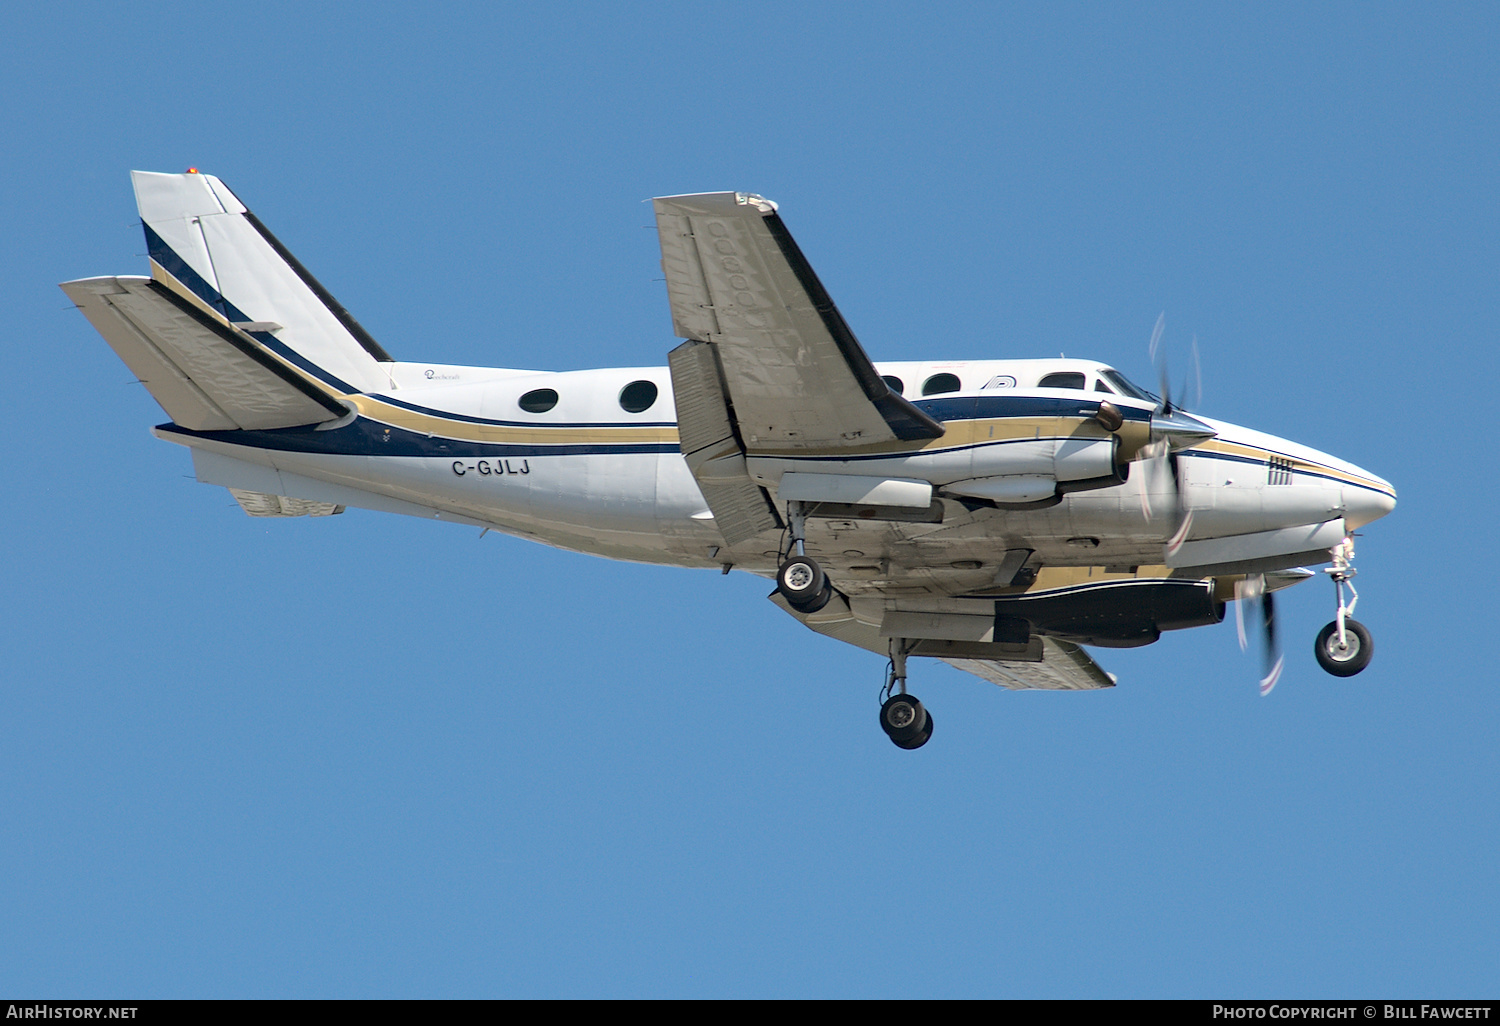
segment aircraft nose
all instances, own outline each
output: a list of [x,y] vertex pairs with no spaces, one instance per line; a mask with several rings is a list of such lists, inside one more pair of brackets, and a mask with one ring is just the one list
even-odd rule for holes
[[1396,504],[1396,493],[1389,483],[1373,475],[1361,475],[1366,479],[1358,484],[1346,483],[1342,488],[1342,497],[1345,510],[1345,519],[1349,530],[1353,531],[1392,512]]

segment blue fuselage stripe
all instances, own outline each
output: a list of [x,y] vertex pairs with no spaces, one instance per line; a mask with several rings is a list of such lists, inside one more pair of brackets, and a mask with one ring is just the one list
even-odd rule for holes
[[549,456],[609,455],[680,453],[679,445],[667,443],[563,443],[554,445],[491,443],[432,436],[360,418],[345,427],[323,431],[302,427],[270,430],[192,431],[174,424],[160,425],[159,430],[188,437],[269,450],[324,455],[433,458],[533,458]]
[[[308,426],[271,430],[193,431],[174,424],[160,425],[160,430],[186,436],[263,449],[313,454],[435,458],[538,458],[550,456],[656,454],[680,454],[680,446],[673,443],[491,443],[426,434],[361,417],[342,428],[320,431]],[[913,452],[859,456],[793,456],[775,457],[788,462],[833,464],[864,461],[910,458]],[[1267,467],[1268,461],[1235,454],[1183,450],[1179,456],[1236,463],[1256,467]],[[1294,473],[1385,495],[1388,491],[1374,485],[1311,470],[1303,462]],[[1032,438],[984,441],[940,451],[945,454],[1036,441]],[[592,426],[600,428],[640,428],[641,424],[605,423]],[[434,410],[434,415],[451,416]]]
[[522,428],[659,428],[676,429],[676,421],[608,422],[579,422],[517,421],[486,418],[421,406],[382,394],[364,393],[371,398],[387,405],[430,416],[462,423],[481,425]]
[[[1298,459],[1297,464],[1293,469],[1293,484],[1296,477],[1308,477],[1329,481],[1336,484],[1361,488],[1383,495],[1391,494],[1388,490],[1356,480],[1316,471],[1307,468],[1306,461]],[[1178,453],[1179,458],[1188,458],[1228,462],[1263,468],[1269,467],[1270,458],[1262,459],[1236,454],[1191,450],[1185,450]],[[1279,457],[1285,459],[1293,459],[1293,457]]]
[[[258,431],[194,432],[169,423],[161,428],[174,433],[267,449],[325,454],[424,457],[528,457],[681,452],[678,445],[667,443],[587,443],[533,444],[487,443],[433,436],[360,418],[343,428],[326,431],[298,428]],[[1061,398],[1006,395],[925,398],[912,401],[914,406],[940,422],[1091,415],[1102,399],[1091,396]],[[142,224],[151,258],[200,299],[235,323],[251,320],[176,253],[148,224]],[[369,394],[372,399],[404,410],[460,423],[501,427],[565,429],[676,428],[676,422],[526,422],[491,419],[425,407],[382,394]],[[262,345],[312,376],[349,395],[358,391],[266,332],[249,332]],[[819,456],[778,456],[793,462],[846,463],[888,460],[917,455],[910,452]],[[1264,466],[1269,460],[1225,453],[1184,450],[1182,456]],[[1386,489],[1307,469],[1299,459],[1295,473],[1388,495]],[[1039,438],[993,440],[936,450],[945,453],[1038,441]],[[1118,409],[1127,421],[1150,422],[1151,412],[1124,405]]]

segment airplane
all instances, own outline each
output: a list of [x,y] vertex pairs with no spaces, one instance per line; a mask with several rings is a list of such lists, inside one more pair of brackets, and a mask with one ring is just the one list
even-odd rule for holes
[[1150,645],[1165,631],[1219,623],[1233,601],[1243,647],[1247,606],[1264,636],[1266,694],[1282,672],[1273,594],[1316,574],[1304,564],[1330,564],[1337,612],[1314,642],[1318,664],[1338,677],[1360,673],[1374,653],[1370,632],[1354,618],[1354,533],[1395,508],[1393,486],[1366,470],[1298,443],[1188,412],[1101,362],[1078,359],[871,362],[786,227],[773,201],[731,191],[653,200],[676,345],[663,367],[551,372],[396,361],[218,178],[192,169],[182,174],[132,172],[151,275],[94,277],[61,284],[66,293],[171,418],[152,433],[190,449],[197,481],[227,487],[249,516],[333,516],[350,506],[481,527],[608,558],[774,577],[771,601],[811,630],[887,657],[879,724],[897,748],[918,749],[932,737],[933,716],[906,688],[910,657],[935,658],[1008,689],[1087,690],[1116,684],[1084,648]]

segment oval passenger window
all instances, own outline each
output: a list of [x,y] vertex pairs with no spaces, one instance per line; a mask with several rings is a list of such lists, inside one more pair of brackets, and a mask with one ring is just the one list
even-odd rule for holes
[[658,396],[658,387],[654,382],[647,380],[637,380],[626,385],[619,394],[619,404],[626,411],[632,413],[640,413],[650,408],[655,402]]
[[527,412],[534,413],[542,413],[547,412],[554,408],[558,401],[558,394],[554,389],[544,388],[530,391],[521,396],[518,402],[520,408]]
[[886,383],[893,393],[900,395],[904,395],[904,383],[901,378],[893,375],[883,375],[882,380]]
[[922,395],[927,396],[960,391],[961,386],[960,381],[956,375],[949,373],[940,373],[927,378],[922,387]]

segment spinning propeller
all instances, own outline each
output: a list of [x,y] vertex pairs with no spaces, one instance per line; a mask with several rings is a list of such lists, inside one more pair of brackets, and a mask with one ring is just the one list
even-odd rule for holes
[[[1170,494],[1171,531],[1165,545],[1165,557],[1169,563],[1191,534],[1193,515],[1185,496],[1186,482],[1178,452],[1203,442],[1217,435],[1208,425],[1186,414],[1183,402],[1174,403],[1165,349],[1161,345],[1165,321],[1164,313],[1158,317],[1151,336],[1149,352],[1160,382],[1161,398],[1151,420],[1151,440],[1140,452],[1145,477],[1141,503],[1146,520],[1153,520],[1152,495]],[[1277,637],[1274,593],[1263,574],[1248,575],[1235,585],[1237,630],[1242,651],[1247,650],[1246,607],[1253,606],[1252,622],[1258,619],[1263,640],[1264,675],[1259,682],[1261,696],[1269,694],[1279,679],[1285,663]],[[1195,405],[1202,400],[1202,374],[1196,336],[1192,342],[1192,400]],[[1186,380],[1178,396],[1189,391]]]
[[1245,620],[1245,606],[1252,603],[1258,607],[1264,638],[1264,656],[1265,674],[1259,682],[1260,695],[1265,696],[1274,688],[1283,670],[1284,658],[1278,641],[1274,608],[1274,593],[1268,586],[1264,574],[1247,575],[1235,585],[1236,603],[1236,621],[1240,646],[1243,652],[1248,647]]
[[[1157,368],[1161,391],[1159,406],[1152,416],[1150,441],[1141,450],[1140,460],[1144,474],[1141,498],[1143,516],[1148,521],[1153,520],[1152,495],[1170,494],[1170,530],[1166,545],[1166,557],[1169,561],[1179,550],[1190,534],[1192,525],[1192,510],[1187,508],[1183,472],[1177,452],[1215,437],[1216,432],[1206,424],[1184,413],[1182,405],[1173,403],[1165,352],[1160,345],[1165,321],[1164,311],[1156,320],[1149,346],[1150,357]],[[1201,370],[1195,336],[1192,346],[1197,396],[1202,397]]]

